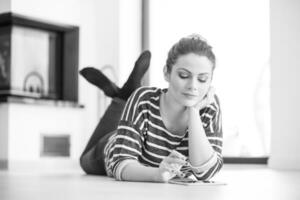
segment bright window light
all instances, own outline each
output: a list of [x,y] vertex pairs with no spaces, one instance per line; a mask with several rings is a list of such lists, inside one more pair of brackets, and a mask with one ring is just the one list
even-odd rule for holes
[[193,33],[198,33],[207,39],[212,46],[217,58],[217,64],[214,76],[213,83],[221,102],[223,117],[224,149],[224,156],[251,157],[268,156],[269,152],[270,128],[270,73],[269,69],[270,49],[269,1],[253,0],[229,0],[225,1],[219,0],[165,0],[161,1],[149,1],[149,48],[152,53],[152,58],[150,70],[150,85],[161,87],[167,87],[167,83],[164,81],[162,72],[167,56],[168,51],[174,43],[178,41],[181,37],[189,35]]

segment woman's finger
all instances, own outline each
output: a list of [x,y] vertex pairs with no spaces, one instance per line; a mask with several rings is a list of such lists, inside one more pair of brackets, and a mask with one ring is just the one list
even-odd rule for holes
[[177,174],[178,176],[182,174],[181,173],[178,169],[174,169],[174,167],[169,164],[165,162],[163,162],[159,165],[161,166],[159,167],[161,172],[160,172],[162,176],[163,176],[165,180],[168,180],[176,176]]
[[172,174],[170,175],[176,175],[180,177],[183,177],[184,176],[184,172],[183,174],[180,170],[181,167],[176,164],[173,163],[173,164],[164,163],[160,166],[162,170],[167,171],[170,173]]
[[169,155],[168,157],[179,158],[177,159],[186,160],[187,159],[186,156],[185,156],[177,151],[175,150],[173,150]]
[[211,86],[207,94],[206,101],[207,105],[211,104],[212,102],[213,104],[215,92],[215,88]]
[[171,173],[176,175],[180,177],[184,177],[184,172],[183,174],[180,170],[172,169],[171,169],[170,173],[171,171]]
[[172,164],[185,165],[186,163],[186,161],[182,159],[174,157],[167,157],[163,160],[166,162],[170,164]]

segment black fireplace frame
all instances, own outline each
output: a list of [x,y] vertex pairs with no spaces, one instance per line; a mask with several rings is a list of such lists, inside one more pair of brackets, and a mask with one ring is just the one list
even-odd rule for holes
[[[78,77],[79,43],[79,26],[68,25],[50,22],[43,20],[37,19],[30,17],[24,16],[10,12],[6,13],[0,14],[0,28],[4,29],[7,31],[11,31],[13,26],[26,27],[45,31],[54,32],[59,36],[57,42],[57,46],[55,50],[56,57],[55,62],[57,80],[56,84],[58,89],[56,97],[49,98],[52,100],[76,102],[78,102]],[[42,97],[35,97],[23,95],[18,95],[11,93],[2,93],[0,96],[1,101],[6,101],[4,100],[13,97],[46,99],[48,98]],[[5,84],[5,90],[11,90],[10,81],[10,61],[8,61],[7,71],[8,77],[7,84]],[[9,53],[9,59],[11,59],[10,51]],[[10,47],[9,45],[9,50],[11,51]]]

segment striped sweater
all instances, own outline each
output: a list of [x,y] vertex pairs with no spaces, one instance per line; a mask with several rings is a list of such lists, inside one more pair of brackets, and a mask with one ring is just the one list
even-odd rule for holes
[[[104,150],[106,170],[108,176],[112,176],[121,181],[120,172],[121,164],[129,161],[136,160],[145,166],[158,167],[160,163],[172,150],[176,150],[187,157],[189,156],[188,147],[188,130],[181,136],[173,134],[167,130],[162,120],[159,107],[161,93],[167,91],[159,88],[151,87],[141,87],[135,91],[127,101],[117,129],[116,133],[111,136]],[[206,135],[213,149],[215,150],[216,162],[206,170],[202,171],[197,170],[197,167],[190,167],[186,166],[182,168],[182,172],[187,176],[193,175],[199,180],[208,180],[221,169],[223,164],[222,151],[222,137],[221,114],[218,98],[215,95],[215,101],[211,104],[200,110],[199,112]]]

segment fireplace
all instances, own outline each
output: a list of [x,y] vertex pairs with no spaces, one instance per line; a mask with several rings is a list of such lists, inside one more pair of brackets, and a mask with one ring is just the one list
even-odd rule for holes
[[24,98],[45,99],[78,102],[78,58],[79,28],[76,26],[64,25],[47,22],[10,13],[5,13],[0,15],[0,99],[3,101],[11,97]]

